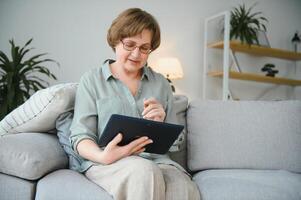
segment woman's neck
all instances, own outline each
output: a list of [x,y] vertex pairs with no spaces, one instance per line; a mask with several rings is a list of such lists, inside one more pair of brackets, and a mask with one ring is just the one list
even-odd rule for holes
[[142,69],[136,72],[130,72],[126,71],[124,67],[116,65],[115,63],[111,63],[110,66],[111,71],[114,77],[120,81],[125,85],[127,86],[133,96],[135,96],[137,93],[139,87],[142,71]]
[[139,79],[140,80],[142,73],[142,69],[141,69],[137,71],[130,71],[126,70],[123,66],[116,62],[115,62],[111,64],[110,63],[110,68],[112,73],[114,77],[122,80],[127,79],[135,80]]

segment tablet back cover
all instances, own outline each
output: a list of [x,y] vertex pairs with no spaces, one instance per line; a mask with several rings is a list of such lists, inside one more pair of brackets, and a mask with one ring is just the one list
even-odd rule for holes
[[153,143],[146,146],[145,152],[152,153],[161,154],[165,154],[169,149],[174,142],[178,137],[182,130],[183,130],[184,126],[180,125],[160,122],[138,118],[121,115],[113,114],[109,120],[104,130],[100,139],[99,144],[102,147],[106,146],[118,133],[122,133],[123,137],[122,141],[118,144],[121,146],[128,144],[135,139],[140,138],[138,137],[146,136],[153,140]]

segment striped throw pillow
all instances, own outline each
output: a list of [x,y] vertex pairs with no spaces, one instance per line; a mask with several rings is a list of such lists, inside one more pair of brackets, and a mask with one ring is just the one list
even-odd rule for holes
[[65,83],[52,86],[38,91],[29,98],[25,103],[21,105],[6,116],[0,123],[0,136],[7,134],[19,133],[26,132],[48,132],[55,129],[55,122],[58,116],[62,113],[74,109],[74,103],[77,86],[77,83]]

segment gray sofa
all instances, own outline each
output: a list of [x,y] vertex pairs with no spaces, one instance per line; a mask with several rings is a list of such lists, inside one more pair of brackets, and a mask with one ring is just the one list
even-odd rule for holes
[[[183,124],[187,123],[186,143],[178,153],[171,153],[171,157],[176,160],[190,171],[199,188],[202,200],[301,200],[301,101],[295,101],[206,101],[196,100],[189,103],[188,110],[182,98],[181,103],[177,105],[179,121]],[[60,144],[55,133],[48,134],[44,133],[21,133],[5,135],[0,138],[0,200],[28,200],[32,199],[43,200],[65,200],[69,199],[76,200],[100,200],[113,199],[103,189],[88,181],[83,175],[68,169],[68,158]]]

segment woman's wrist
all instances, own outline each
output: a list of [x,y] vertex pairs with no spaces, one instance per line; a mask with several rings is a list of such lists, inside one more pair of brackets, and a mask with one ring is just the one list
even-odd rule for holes
[[99,163],[102,164],[107,164],[107,157],[105,154],[104,150],[99,147],[94,141],[89,139],[84,139],[86,140],[82,140],[77,146],[77,149],[80,155],[84,158],[93,162]]
[[98,163],[103,164],[105,165],[110,164],[108,160],[108,159],[107,155],[105,151],[101,150],[98,154],[97,156],[98,160]]

